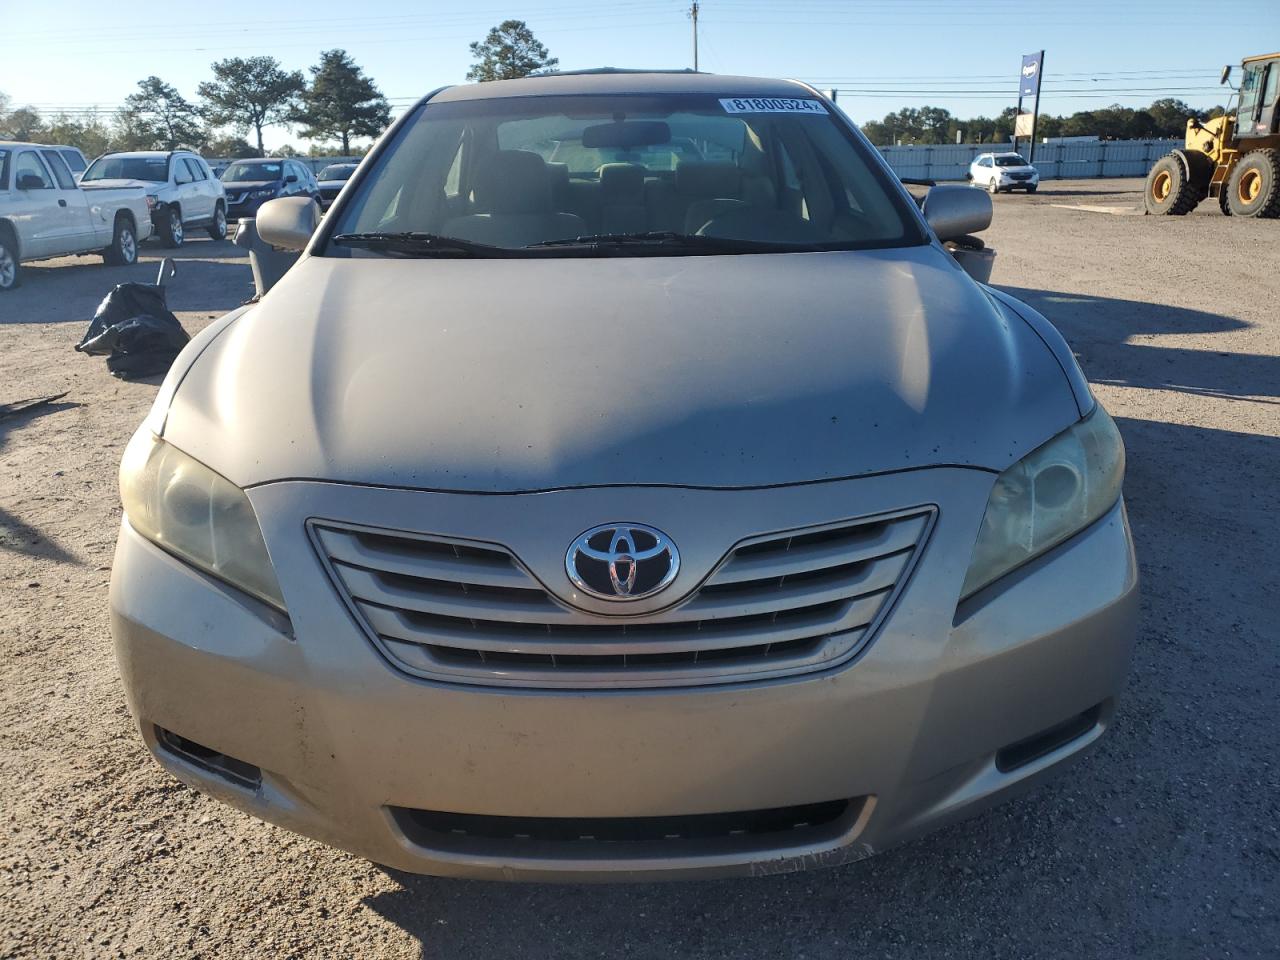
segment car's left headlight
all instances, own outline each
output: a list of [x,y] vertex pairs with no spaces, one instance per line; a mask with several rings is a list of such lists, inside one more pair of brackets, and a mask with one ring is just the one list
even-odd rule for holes
[[966,597],[1072,536],[1108,512],[1120,497],[1124,471],[1124,447],[1117,427],[1100,405],[1088,416],[1020,460],[999,476],[990,495],[961,595]]
[[285,605],[254,510],[243,491],[225,478],[143,428],[130,441],[121,464],[120,485],[125,514],[133,529],[175,556],[285,612]]

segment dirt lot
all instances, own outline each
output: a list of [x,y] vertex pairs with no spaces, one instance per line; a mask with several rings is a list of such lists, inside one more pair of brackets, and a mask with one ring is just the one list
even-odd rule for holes
[[[1000,196],[989,241],[1000,251],[993,280],[1042,310],[1062,328],[1129,444],[1127,495],[1144,577],[1144,619],[1134,667],[1113,736],[1071,776],[979,818],[848,868],[762,880],[623,887],[531,887],[434,880],[395,874],[228,810],[173,781],[145,755],[126,712],[107,633],[106,589],[119,511],[114,476],[123,443],[144,413],[156,387],[113,380],[101,362],[70,350],[110,283],[152,278],[156,263],[105,269],[94,258],[31,266],[22,289],[0,298],[0,403],[67,390],[59,404],[0,421],[0,868],[0,956],[11,957],[655,957],[1275,957],[1280,955],[1280,780],[1276,710],[1280,678],[1280,585],[1280,222],[1230,221],[1212,209],[1179,220],[1109,215],[1074,206],[1137,207],[1138,183],[1049,181],[1036,196]],[[230,244],[196,240],[185,248],[170,303],[191,331],[250,295],[249,268]]]

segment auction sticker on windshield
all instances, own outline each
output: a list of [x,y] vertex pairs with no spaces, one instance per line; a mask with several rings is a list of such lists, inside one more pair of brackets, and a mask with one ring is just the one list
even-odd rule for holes
[[729,113],[777,113],[800,114],[828,114],[825,107],[819,100],[783,98],[728,98],[719,101],[725,111]]

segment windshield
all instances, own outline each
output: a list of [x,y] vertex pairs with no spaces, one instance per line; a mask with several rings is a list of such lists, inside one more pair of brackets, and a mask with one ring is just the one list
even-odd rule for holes
[[1027,165],[1026,161],[1019,155],[1013,154],[1011,155],[1002,155],[994,157],[996,166],[1007,167],[1014,167]]
[[332,164],[323,168],[318,176],[318,180],[322,181],[339,180],[347,180],[356,169],[356,164]]
[[[723,99],[710,95],[615,95],[502,98],[424,104],[380,154],[330,231],[330,236],[424,234],[512,250],[579,238],[600,238],[599,244],[663,233],[664,253],[713,252],[711,244],[674,244],[672,239],[691,235],[759,245],[760,252],[900,246],[927,242],[898,188],[885,174],[869,149],[817,99]],[[327,256],[379,255],[364,241],[362,250],[330,242]],[[553,247],[558,255],[585,255],[584,244],[561,243]],[[654,252],[632,242],[620,255],[645,255]]]
[[225,182],[250,182],[279,180],[282,176],[282,165],[278,162],[234,162],[224,172],[220,178]]
[[168,157],[143,157],[105,156],[94,161],[83,176],[82,181],[122,179],[163,182],[168,179]]

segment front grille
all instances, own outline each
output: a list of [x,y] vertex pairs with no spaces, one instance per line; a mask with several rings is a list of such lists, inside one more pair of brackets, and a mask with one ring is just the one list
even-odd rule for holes
[[1022,181],[1029,180],[1033,176],[1029,173],[1013,173],[1009,174],[1010,178],[1017,181]]
[[410,841],[429,850],[512,857],[529,856],[577,859],[594,856],[640,858],[770,850],[831,841],[850,832],[867,800],[863,798],[761,810],[679,816],[610,818],[507,817],[452,813],[393,807],[390,814]]
[[511,552],[499,545],[317,521],[310,524],[316,546],[351,609],[389,660],[405,672],[428,678],[476,684],[537,687],[628,687],[724,683],[810,672],[848,661],[868,642],[905,581],[934,516],[931,507],[754,538],[734,546],[699,587],[668,609],[648,614],[603,616],[573,608],[556,599]]

